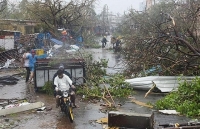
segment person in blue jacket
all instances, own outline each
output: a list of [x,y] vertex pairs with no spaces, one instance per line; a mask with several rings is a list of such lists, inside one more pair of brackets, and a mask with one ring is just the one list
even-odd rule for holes
[[31,52],[31,54],[26,57],[29,61],[29,64],[30,74],[29,82],[30,84],[34,76],[35,64],[37,60],[37,58],[36,53],[34,49],[32,49]]

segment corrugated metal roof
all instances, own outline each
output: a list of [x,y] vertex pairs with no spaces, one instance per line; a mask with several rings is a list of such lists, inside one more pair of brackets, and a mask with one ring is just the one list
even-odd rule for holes
[[[197,77],[195,76],[146,76],[148,77],[143,77],[130,79],[126,79],[125,82],[128,82],[134,89],[145,90],[149,90],[153,85],[153,81],[160,92],[170,92],[177,89],[179,85],[179,83],[180,82],[185,81],[183,80],[190,81],[191,81]],[[179,81],[179,77],[180,78],[182,79]]]

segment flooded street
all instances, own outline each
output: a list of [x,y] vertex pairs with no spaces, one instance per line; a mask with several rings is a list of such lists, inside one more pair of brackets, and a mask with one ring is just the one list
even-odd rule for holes
[[[115,53],[113,47],[112,49],[112,44],[110,43],[111,39],[111,36],[107,36],[107,41],[108,39],[107,46],[106,44],[105,48],[103,48],[93,49],[95,48],[89,49],[84,50],[92,54],[94,62],[95,61],[100,61],[102,59],[106,59],[104,60],[108,61],[108,67],[106,69],[107,74],[113,74],[122,72],[123,68],[124,66],[125,68],[125,64],[123,60],[123,55],[120,53],[119,52]],[[101,39],[98,39],[99,45],[101,45]]]
[[[102,129],[103,125],[96,123],[96,119],[97,120],[101,118],[109,116],[107,113],[103,113],[99,110],[101,109],[100,102],[83,102],[80,96],[77,97],[77,104],[81,107],[73,109],[74,115],[74,122],[70,123],[69,119],[65,115],[65,114],[60,111],[60,108],[56,108],[55,103],[55,99],[53,96],[49,96],[43,93],[39,92],[34,92],[33,85],[29,84],[25,84],[25,80],[19,75],[19,80],[16,85],[10,85],[2,86],[0,92],[0,99],[27,99],[31,102],[42,102],[45,104],[46,110],[42,111],[37,111],[36,109],[18,113],[4,116],[5,117],[0,117],[2,122],[5,124],[0,125],[0,129],[5,127],[8,128],[14,121],[14,125],[9,128],[18,129],[73,129]],[[89,49],[93,54],[95,60],[104,59],[108,60],[108,68],[107,70],[109,74],[111,74],[119,72],[119,65],[115,65],[119,62],[117,57],[114,53],[113,50],[109,50],[100,48],[101,49]],[[5,70],[1,70],[1,76],[12,75],[20,72],[18,71],[10,70],[10,73]],[[4,119],[9,119],[10,123],[5,123]],[[9,126],[3,126],[7,124]]]
[[200,129],[200,42],[200,0],[83,0],[1,0],[0,5],[1,18],[0,31],[0,129],[161,129],[194,128]]
[[119,53],[115,53],[114,54],[113,49],[105,49],[99,48],[101,49],[88,49],[89,52],[90,50],[91,54],[92,52],[93,58],[95,61],[100,61],[100,59],[104,59],[108,61],[108,68],[106,68],[107,74],[111,74],[118,73],[122,72],[123,66],[126,64],[123,64],[122,55]]
[[[73,109],[74,115],[74,121],[72,124],[69,120],[65,115],[65,114],[60,111],[60,108],[56,108],[55,100],[54,96],[49,96],[44,93],[40,92],[34,92],[33,84],[25,84],[25,79],[20,75],[16,76],[19,80],[16,85],[0,85],[0,100],[9,99],[16,99],[20,100],[22,99],[26,99],[30,102],[41,102],[45,104],[46,110],[41,111],[37,111],[37,109],[30,110],[23,112],[8,115],[0,117],[0,129],[95,129],[106,129],[107,125],[100,124],[95,121],[108,116],[108,111],[102,112],[103,107],[99,105],[103,104],[97,100],[85,101],[82,100],[82,96],[77,96],[77,104],[81,107]],[[164,96],[163,94],[150,94],[144,99],[145,91],[135,91],[135,93],[132,97],[125,100],[116,100],[116,104],[121,104],[121,106],[118,106],[116,110],[131,113],[151,114],[154,110],[150,108],[139,105],[130,101],[133,99],[143,102],[148,103],[153,103]],[[119,73],[124,66],[121,55],[114,53],[112,49],[105,49],[99,48],[101,49],[90,49],[86,50],[93,53],[93,58],[97,61],[101,59],[105,59],[108,60],[108,68],[106,69],[108,74]],[[176,116],[172,116],[164,117],[159,114],[155,116],[156,121],[154,123],[158,125],[161,122],[168,122],[168,121],[172,122],[178,120],[185,123],[187,119],[179,118]],[[16,74],[22,72],[18,70],[10,70],[2,69],[0,72],[0,77],[4,76]]]

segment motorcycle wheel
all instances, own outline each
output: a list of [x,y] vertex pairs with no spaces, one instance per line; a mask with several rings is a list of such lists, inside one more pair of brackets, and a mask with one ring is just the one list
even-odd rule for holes
[[73,111],[71,106],[67,106],[66,109],[66,113],[68,116],[71,123],[73,123],[74,118]]
[[60,106],[62,112],[64,112],[64,105],[62,103]]

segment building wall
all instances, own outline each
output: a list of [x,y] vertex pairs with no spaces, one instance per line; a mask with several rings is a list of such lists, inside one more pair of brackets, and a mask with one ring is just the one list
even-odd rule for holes
[[23,34],[33,34],[34,32],[34,26],[24,25],[7,25],[3,24],[5,25],[1,24],[0,25],[0,30],[8,30],[15,31],[19,31]]
[[34,30],[34,29],[36,25],[36,23],[31,21],[23,21],[15,20],[11,20],[7,19],[9,20],[0,19],[0,30],[6,30],[15,31],[19,31],[23,34],[30,34],[35,33]]

